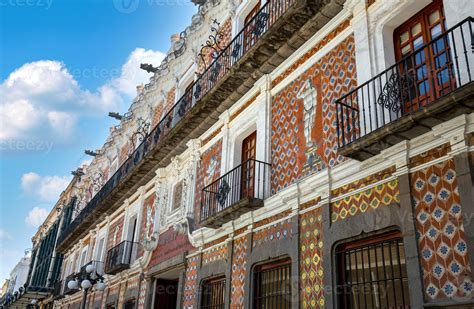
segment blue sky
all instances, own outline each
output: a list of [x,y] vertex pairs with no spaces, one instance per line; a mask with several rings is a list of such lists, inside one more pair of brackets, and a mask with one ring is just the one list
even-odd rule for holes
[[100,148],[107,136],[109,127],[117,122],[106,116],[109,111],[124,112],[134,96],[135,86],[141,82],[147,82],[149,75],[138,69],[139,62],[147,62],[157,65],[170,46],[170,35],[185,30],[197,8],[187,0],[0,0],[0,275],[2,283],[27,248],[31,248],[31,239],[41,221],[51,208],[70,179],[70,172],[90,158],[83,154],[84,150]]

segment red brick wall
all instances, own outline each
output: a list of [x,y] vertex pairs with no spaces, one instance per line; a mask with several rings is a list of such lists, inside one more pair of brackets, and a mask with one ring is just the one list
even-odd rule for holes
[[[310,68],[293,81],[275,96],[272,101],[272,130],[271,134],[272,164],[272,192],[274,193],[286,187],[299,178],[320,171],[328,166],[333,166],[344,160],[337,154],[337,141],[335,100],[352,89],[356,87],[356,73],[353,35],[350,36],[318,61]],[[297,98],[297,94],[307,81],[311,81],[317,92],[314,125],[311,131],[311,138],[314,144],[313,151],[313,159],[310,165],[307,159],[307,147],[304,135],[304,112],[303,99]]]
[[167,96],[166,103],[164,111],[165,114],[172,108],[175,103],[175,97],[176,89],[177,88],[173,87],[168,91]]
[[153,114],[151,126],[153,128],[158,124],[161,119],[163,110],[163,102],[160,102],[156,107],[153,112]]
[[222,139],[220,139],[201,155],[201,160],[197,163],[196,179],[195,202],[195,212],[196,222],[199,223],[199,219],[201,198],[201,190],[206,186],[219,177],[220,177],[221,162],[222,148]]
[[195,248],[189,243],[188,234],[179,234],[171,227],[166,231],[160,234],[159,238],[158,245],[153,252],[150,263],[148,265],[150,268],[160,263],[177,255],[185,252]]

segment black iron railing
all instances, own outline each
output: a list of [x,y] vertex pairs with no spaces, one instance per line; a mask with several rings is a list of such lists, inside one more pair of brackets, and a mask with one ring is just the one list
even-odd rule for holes
[[[76,224],[70,224],[65,230],[62,236],[60,236],[60,243],[64,240],[65,236],[73,232],[78,224],[83,221],[92,211],[95,207],[103,201],[122,180],[132,173],[134,167],[140,165],[146,155],[162,141],[169,131],[173,129],[181,120],[211,89],[215,87],[218,83],[230,70],[259,40],[258,40],[288,9],[293,4],[295,0],[269,0],[259,11],[243,28],[226,47],[221,50],[202,74],[200,74],[193,84],[164,116],[158,124],[153,128],[129,157],[108,180],[105,184],[94,196],[74,220]],[[251,40],[247,39],[249,35],[253,36]]]
[[226,281],[225,277],[223,278],[213,279],[204,281],[202,285],[201,304],[200,309],[225,309],[225,285]]
[[255,199],[264,200],[268,195],[269,190],[268,185],[271,164],[260,161],[251,159],[244,162],[202,189],[200,218],[201,222],[215,215],[220,212],[225,210],[245,199]]
[[455,90],[472,82],[474,71],[474,49],[473,18],[469,17],[421,47],[415,50],[381,73],[343,96],[336,101],[337,114],[338,140],[339,147],[343,147],[367,135],[404,116],[420,110]]
[[78,291],[80,290],[76,289],[70,289],[68,286],[69,281],[75,280],[76,274],[77,273],[72,273],[65,278],[63,282],[64,285],[63,290],[63,295],[69,295],[77,292]]
[[107,256],[105,267],[105,274],[114,274],[130,267],[130,266],[135,260],[137,256],[137,252],[139,244],[131,241],[124,241],[112,248],[108,251]]
[[286,260],[255,267],[254,273],[253,308],[277,308],[288,309],[292,307],[291,292],[291,260]]
[[64,282],[63,280],[56,280],[58,281],[54,282],[53,289],[53,296],[54,298],[58,298],[62,296],[63,296]]

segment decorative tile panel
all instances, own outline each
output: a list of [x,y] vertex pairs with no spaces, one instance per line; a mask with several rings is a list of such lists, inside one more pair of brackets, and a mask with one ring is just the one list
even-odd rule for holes
[[356,75],[354,45],[354,38],[350,36],[340,44],[328,53],[276,95],[272,101],[272,125],[271,138],[272,162],[271,185],[273,194],[288,186],[298,179],[326,168],[326,166],[333,166],[343,161],[343,157],[337,155],[337,141],[336,114],[334,101],[343,94],[356,87]]
[[217,261],[227,259],[227,257],[228,247],[226,243],[219,246],[214,247],[211,249],[204,252],[203,251],[202,258],[202,264],[204,265]]
[[311,49],[311,50],[306,53],[276,78],[272,82],[272,87],[274,87],[279,84],[279,83],[303,64],[317,52],[325,46],[335,37],[348,27],[350,26],[350,19],[346,19],[335,28],[334,30],[319,41]]
[[331,218],[332,222],[345,219],[345,218],[363,213],[372,209],[376,209],[383,206],[389,206],[395,204],[399,204],[400,201],[399,196],[398,181],[397,179],[381,184],[363,191],[348,196],[344,198],[331,203]]
[[141,285],[141,287],[139,292],[138,305],[138,309],[144,309],[145,307],[146,296],[147,290],[147,285],[145,281],[143,281]]
[[454,160],[448,160],[410,174],[412,198],[416,220],[417,237],[419,246],[425,295],[429,300],[452,299],[459,297],[474,296],[471,267],[462,218],[462,208],[459,195],[455,169]]
[[219,139],[209,148],[201,155],[201,160],[198,162],[196,174],[195,204],[195,210],[196,222],[199,222],[200,207],[201,199],[201,191],[202,189],[220,176],[221,163],[222,149],[222,139]]
[[340,187],[332,190],[331,193],[332,196],[335,197],[348,193],[363,187],[386,179],[392,175],[395,170],[395,166],[391,167],[383,170],[361,179],[355,181]]
[[323,254],[322,215],[322,208],[317,208],[300,216],[300,300],[302,308],[324,308],[325,304],[323,278],[324,273],[322,261]]
[[253,239],[252,247],[254,248],[262,245],[268,242],[280,241],[288,238],[291,239],[293,232],[292,228],[293,226],[293,218],[289,218],[284,220],[270,225],[253,233]]
[[187,309],[191,308],[195,308],[196,304],[196,297],[198,289],[198,284],[197,280],[198,276],[198,266],[200,262],[200,257],[201,256],[197,255],[192,257],[187,260],[187,266],[185,274],[185,279],[183,301],[183,308]]
[[449,143],[445,143],[445,144],[439,146],[422,153],[409,159],[409,167],[412,168],[423,164],[431,161],[438,158],[442,157],[446,155],[451,151],[451,147]]
[[232,265],[231,276],[231,298],[230,309],[239,309],[244,308],[245,277],[247,266],[247,260],[248,238],[244,236],[239,238],[234,241],[234,245]]

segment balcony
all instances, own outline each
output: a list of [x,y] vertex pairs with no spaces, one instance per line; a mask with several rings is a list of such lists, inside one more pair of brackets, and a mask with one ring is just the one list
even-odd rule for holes
[[130,265],[135,261],[139,244],[134,242],[128,241],[124,241],[109,250],[107,254],[107,258],[105,266],[105,273],[111,275],[116,274],[126,269],[130,268]]
[[86,270],[87,266],[91,265],[93,266],[95,271],[94,273],[102,276],[104,273],[104,267],[105,267],[103,262],[99,261],[91,260],[93,261],[90,261],[81,267],[80,272],[81,276],[84,277],[85,277],[87,273]]
[[72,273],[65,278],[63,282],[63,288],[62,293],[65,297],[65,295],[70,295],[75,293],[79,291],[79,289],[69,289],[68,284],[68,282],[75,279],[76,274],[74,273]]
[[269,189],[270,170],[271,165],[267,163],[252,159],[244,162],[202,189],[202,195],[200,217],[200,221],[201,225],[212,228],[216,228],[221,226],[225,223],[235,219],[244,213],[251,211],[263,206],[264,199],[268,197]]
[[430,131],[435,126],[462,114],[471,113],[474,109],[474,43],[473,24],[474,20],[471,16],[405,57],[389,68],[345,95],[336,101],[339,153],[344,156],[365,160],[404,140],[408,140]]
[[59,299],[64,298],[64,293],[63,293],[65,285],[65,282],[62,280],[58,280],[54,283],[53,290],[53,297],[55,300]]
[[[57,249],[63,251],[68,249],[89,231],[91,226],[114,212],[126,198],[130,197],[138,188],[153,179],[155,169],[169,164],[172,157],[183,152],[188,141],[201,135],[212,126],[222,112],[230,107],[248,91],[260,77],[271,72],[331,19],[341,11],[345,0],[269,0],[233,39],[230,43],[219,51],[212,63],[206,65],[207,69],[195,80],[193,87],[186,91],[173,107],[151,131],[137,148],[79,214],[67,227],[59,237]],[[251,35],[252,39],[247,38]]]

